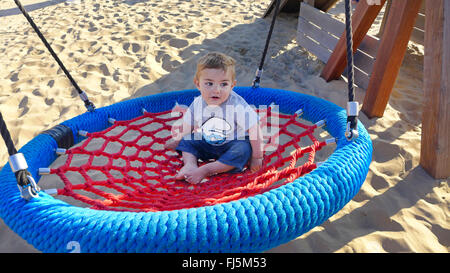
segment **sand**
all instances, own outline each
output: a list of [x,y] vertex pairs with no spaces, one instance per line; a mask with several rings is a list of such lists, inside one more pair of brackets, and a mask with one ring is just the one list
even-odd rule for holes
[[[224,52],[237,60],[237,79],[240,86],[249,86],[259,63],[271,19],[263,19],[262,15],[270,0],[241,1],[235,0],[206,1],[190,0],[145,1],[141,0],[77,0],[67,1],[21,0],[58,55],[81,87],[98,108],[128,99],[163,92],[193,88],[192,79],[196,61],[201,54],[213,50]],[[374,147],[373,158],[367,178],[360,191],[344,208],[321,225],[292,241],[266,252],[405,252],[448,253],[450,246],[450,233],[449,208],[450,191],[447,179],[433,179],[419,166],[423,83],[423,46],[410,42],[402,67],[383,118],[368,119],[362,112],[359,118],[370,134]],[[0,108],[17,148],[21,147],[39,133],[85,111],[84,105],[63,73],[12,1],[0,1]],[[328,83],[319,77],[324,64],[296,43],[297,14],[283,14],[279,16],[267,57],[262,82],[263,86],[304,92],[326,99],[344,107],[346,103],[347,85],[341,80]],[[40,252],[12,232],[0,219],[0,252]],[[338,18],[344,18],[342,0],[329,12]],[[8,156],[3,143],[0,147],[0,163],[6,164]],[[361,104],[365,91],[357,88],[357,98]],[[370,33],[375,34],[381,21],[379,17]]]

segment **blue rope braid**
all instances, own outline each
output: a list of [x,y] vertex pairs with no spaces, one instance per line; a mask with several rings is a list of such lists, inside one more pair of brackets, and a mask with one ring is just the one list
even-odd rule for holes
[[[280,112],[292,114],[300,108],[304,111],[303,117],[313,123],[323,119],[327,121],[326,130],[338,139],[336,149],[324,163],[311,172],[279,188],[251,197],[217,205],[197,208],[156,212],[130,212],[102,211],[72,206],[41,191],[39,197],[27,202],[20,197],[14,176],[8,164],[4,166],[0,173],[0,216],[11,229],[41,252],[69,252],[68,246],[75,241],[80,245],[80,252],[260,252],[290,241],[322,223],[348,203],[359,190],[366,177],[372,155],[372,143],[368,133],[361,123],[358,124],[359,137],[351,142],[345,140],[346,111],[338,106],[325,100],[296,92],[259,87],[257,97],[252,87],[239,87],[234,90],[255,107],[273,102],[280,106]],[[75,133],[80,129],[92,132],[102,130],[111,125],[107,121],[110,116],[120,121],[140,116],[142,107],[154,113],[172,109],[176,102],[188,105],[199,93],[196,89],[158,94],[126,101],[85,113],[62,123],[73,130],[76,143],[83,139]],[[30,173],[38,180],[38,168],[49,166],[56,158],[54,151],[57,146],[56,142],[49,134],[40,134],[19,150],[27,157]]]

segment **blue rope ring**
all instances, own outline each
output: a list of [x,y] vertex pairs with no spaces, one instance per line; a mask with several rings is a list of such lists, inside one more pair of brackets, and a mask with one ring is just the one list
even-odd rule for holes
[[[292,114],[302,107],[304,119],[314,122],[325,119],[327,131],[334,137],[338,138],[336,149],[325,162],[316,169],[288,184],[256,196],[207,207],[156,212],[124,212],[95,210],[72,206],[41,191],[39,197],[27,202],[20,197],[15,177],[7,163],[0,173],[0,216],[11,229],[39,250],[45,252],[68,252],[75,241],[82,252],[260,252],[290,241],[322,223],[338,211],[356,195],[365,180],[372,157],[372,142],[362,123],[358,124],[359,138],[349,143],[344,136],[347,119],[346,111],[337,105],[319,98],[290,91],[265,88],[235,87],[235,91],[254,106],[267,105],[273,102],[280,106],[280,112]],[[83,114],[62,123],[72,129],[76,144],[83,139],[77,135],[78,129],[90,132],[103,130],[110,126],[107,119],[127,120],[141,115],[142,107],[151,112],[159,112],[172,109],[176,102],[187,105],[199,94],[197,90],[185,90],[165,93],[124,101]],[[25,154],[31,175],[39,179],[38,169],[49,166],[56,158],[54,151],[57,147],[56,141],[47,134],[40,134],[24,146],[19,152]]]

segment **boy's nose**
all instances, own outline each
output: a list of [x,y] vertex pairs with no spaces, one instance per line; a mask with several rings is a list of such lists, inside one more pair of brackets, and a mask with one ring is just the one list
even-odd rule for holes
[[212,89],[212,92],[216,93],[220,93],[220,86],[218,85],[214,85]]

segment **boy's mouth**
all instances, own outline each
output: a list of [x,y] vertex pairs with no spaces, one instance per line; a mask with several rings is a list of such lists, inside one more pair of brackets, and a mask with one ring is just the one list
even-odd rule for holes
[[213,96],[210,98],[215,99],[219,99],[221,97],[217,96]]

